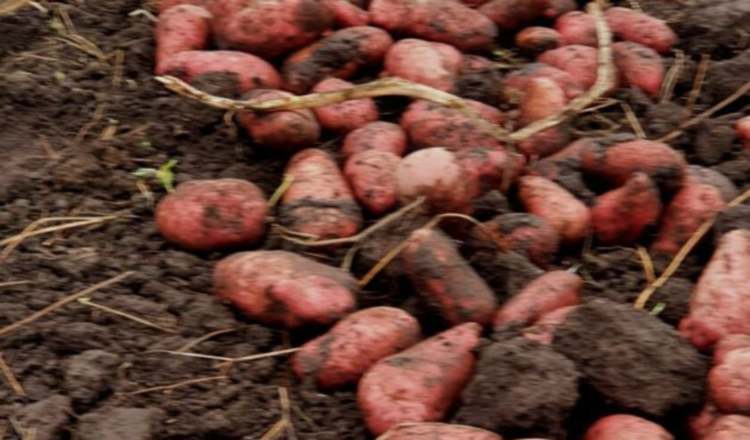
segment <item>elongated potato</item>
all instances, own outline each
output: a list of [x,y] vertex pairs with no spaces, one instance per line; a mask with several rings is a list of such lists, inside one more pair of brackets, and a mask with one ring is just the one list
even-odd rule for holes
[[671,29],[664,21],[639,11],[634,10],[621,7],[613,7],[605,10],[605,18],[612,32],[616,35],[625,40],[641,44],[649,47],[660,53],[666,53],[670,51],[672,46],[677,42],[677,37]]
[[492,148],[481,147],[462,149],[455,154],[466,175],[467,184],[476,184],[476,188],[472,189],[470,193],[479,194],[514,183],[523,171],[526,161],[523,155],[507,151],[500,148]]
[[418,321],[405,311],[391,307],[374,307],[355,312],[340,321],[326,333],[304,344],[300,351],[295,354],[292,360],[293,369],[300,378],[312,378],[319,388],[332,389],[348,384],[356,383],[365,371],[381,359],[401,351],[418,342],[420,338],[420,327]]
[[215,295],[228,300],[248,317],[266,324],[292,328],[306,325],[328,325],[349,314],[355,306],[356,281],[347,272],[286,251],[254,251],[237,253],[223,259],[216,264],[213,275]]
[[523,176],[519,181],[519,197],[527,211],[542,218],[555,228],[560,236],[562,243],[567,244],[574,244],[581,241],[590,229],[591,219],[588,207],[563,188],[550,180],[537,176]]
[[[563,90],[554,80],[543,77],[530,78],[520,104],[520,122],[523,126],[556,114],[564,109],[568,101]],[[565,147],[570,141],[570,137],[565,126],[556,126],[545,130],[519,143],[518,147],[527,157],[542,157],[550,155]]]
[[739,415],[722,415],[714,422],[706,435],[700,440],[743,440],[750,437],[750,417]]
[[737,136],[742,142],[745,149],[750,149],[750,116],[746,116],[738,120],[736,124],[736,130]]
[[599,419],[586,433],[584,440],[629,440],[633,439],[646,440],[674,440],[674,437],[659,425],[645,419],[631,415],[625,414],[615,414]]
[[584,90],[575,78],[569,73],[556,67],[542,63],[528,63],[520,69],[510,73],[503,78],[503,86],[508,99],[513,102],[520,102],[525,94],[530,80],[533,78],[548,78],[554,81],[564,90],[566,98],[570,100],[581,94]]
[[335,23],[340,27],[366,26],[369,22],[369,13],[365,10],[352,3],[348,0],[321,0],[332,13]]
[[718,409],[724,413],[735,414],[750,414],[750,348],[740,348],[727,353],[720,364],[716,365],[710,372],[708,378],[708,384],[711,396]]
[[509,324],[529,325],[534,323],[544,315],[564,307],[574,306],[580,303],[580,295],[584,280],[578,275],[565,271],[558,270],[546,273],[535,279],[499,308],[494,318],[493,324],[496,329]]
[[516,35],[515,40],[516,46],[528,53],[535,54],[560,47],[561,46],[560,35],[555,29],[539,26],[533,26],[524,29]]
[[396,174],[401,158],[387,151],[373,150],[368,150],[352,155],[345,164],[344,173],[351,186],[357,200],[371,212],[380,215],[392,209],[398,202],[398,190],[396,180]]
[[540,62],[548,64],[567,72],[575,79],[577,83],[582,89],[587,90],[593,86],[597,78],[597,49],[592,47],[581,45],[568,45],[562,47],[544,52],[536,59]]
[[384,434],[376,439],[379,440],[502,440],[502,437],[492,432],[479,428],[462,425],[428,422],[425,423],[403,423],[389,430]]
[[403,39],[394,44],[387,53],[384,62],[385,74],[402,78],[414,82],[430,86],[448,92],[453,91],[462,61],[462,56],[460,52],[450,45],[416,39]]
[[631,245],[638,239],[647,228],[654,226],[658,223],[661,213],[662,206],[658,189],[648,176],[644,173],[639,172],[633,174],[629,180],[621,187],[603,194],[597,198],[591,209],[593,231],[598,240],[605,244],[618,244]]
[[489,0],[477,9],[495,22],[501,31],[516,29],[522,25],[537,18],[542,18],[553,19],[562,14],[576,9],[576,3],[572,0]]
[[344,139],[341,150],[345,157],[349,157],[355,154],[370,150],[376,150],[388,152],[400,157],[404,155],[408,146],[408,142],[406,134],[402,128],[397,124],[389,122],[379,121],[375,121],[367,124],[350,132]]
[[559,248],[559,236],[557,230],[541,218],[531,214],[521,213],[509,213],[496,216],[488,221],[482,223],[483,228],[473,227],[470,237],[474,242],[485,243],[493,248],[499,243],[504,249],[525,255],[535,264],[545,268]]
[[614,62],[619,72],[621,83],[639,88],[651,96],[658,96],[660,92],[665,73],[662,59],[657,52],[650,48],[633,42],[617,42],[612,45]]
[[750,349],[750,335],[738,334],[730,334],[720,339],[714,347],[713,358],[714,364],[718,365],[723,363],[726,356],[731,352],[738,349]]
[[551,312],[544,314],[537,320],[535,324],[523,330],[522,336],[528,339],[547,345],[551,344],[554,339],[555,330],[563,323],[569,314],[579,307],[575,305],[552,310]]
[[475,323],[467,323],[455,327],[423,341],[399,353],[383,359],[366,372],[360,381],[357,393],[358,406],[363,413],[367,428],[375,435],[381,434],[401,423],[410,422],[425,422],[440,421],[458,396],[471,377],[475,362],[473,351],[478,346],[481,327]]
[[[238,112],[237,117],[240,123],[251,136],[258,145],[274,149],[279,149],[288,151],[303,148],[313,144],[318,140],[321,130],[312,110],[306,109],[300,109],[261,113],[245,111]],[[256,89],[247,94],[246,99],[274,99],[294,96],[292,94],[278,90]]]
[[598,46],[598,42],[595,21],[593,16],[581,11],[572,11],[558,17],[555,23],[555,28],[559,34],[561,45],[582,45],[596,47]]
[[[328,130],[338,133],[344,134],[366,125],[379,119],[378,109],[375,103],[372,99],[357,99],[315,108],[314,112],[321,126]],[[338,91],[345,90],[354,86],[346,81],[334,78],[329,78],[319,83],[313,88],[314,93]]]
[[180,52],[194,50],[201,50],[206,48],[210,35],[210,23],[212,16],[206,9],[193,5],[183,4],[171,8],[161,13],[155,29],[156,55],[157,72],[161,70],[160,65],[173,55]]

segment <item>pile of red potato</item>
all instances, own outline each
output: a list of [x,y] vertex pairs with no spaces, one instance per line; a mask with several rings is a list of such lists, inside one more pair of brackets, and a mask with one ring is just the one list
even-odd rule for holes
[[[704,222],[723,210],[739,192],[725,176],[706,168],[688,165],[681,153],[664,143],[637,139],[612,144],[594,139],[573,139],[565,124],[547,129],[513,146],[504,145],[463,112],[419,99],[410,103],[397,123],[383,121],[374,99],[358,99],[318,108],[238,115],[238,121],[259,148],[291,155],[285,173],[291,182],[274,214],[275,222],[300,236],[318,240],[351,237],[363,229],[363,208],[373,221],[419,198],[430,215],[449,212],[472,215],[472,203],[486,191],[504,189],[526,211],[500,215],[463,236],[432,226],[412,231],[398,259],[417,293],[444,324],[444,331],[423,340],[419,322],[406,311],[389,306],[357,309],[358,282],[346,271],[286,250],[252,250],[229,255],[214,267],[215,292],[253,320],[288,330],[308,326],[331,327],[292,356],[292,365],[299,378],[327,391],[357,385],[359,406],[370,432],[382,439],[508,439],[528,427],[506,419],[497,402],[513,398],[513,383],[525,380],[542,384],[559,373],[575,397],[582,380],[601,394],[616,410],[587,428],[585,440],[666,440],[674,437],[657,423],[669,413],[708,401],[702,412],[688,421],[695,439],[716,440],[750,438],[750,281],[750,230],[738,229],[724,234],[692,295],[689,314],[679,325],[679,334],[644,311],[623,309],[618,313],[668,339],[684,364],[660,365],[657,353],[644,353],[643,363],[652,363],[669,379],[685,376],[690,386],[672,400],[646,377],[617,385],[641,393],[640,399],[621,399],[598,379],[597,360],[565,357],[580,328],[571,323],[606,314],[608,305],[581,303],[582,278],[571,271],[551,269],[560,250],[578,246],[589,236],[598,244],[628,246],[649,242],[651,255],[675,255]],[[499,38],[514,35],[516,46],[537,59],[498,78],[503,94],[465,102],[487,122],[517,129],[555,114],[595,84],[597,72],[597,32],[594,18],[569,0],[162,0],[157,28],[156,73],[190,81],[207,73],[231,73],[248,100],[348,89],[365,72],[401,78],[459,95],[461,81],[496,72],[489,57]],[[162,235],[179,246],[196,251],[249,248],[264,241],[272,209],[261,190],[249,180],[221,179],[184,182],[160,201],[155,217]],[[603,15],[616,40],[611,47],[619,86],[637,88],[649,96],[658,97],[665,77],[662,54],[668,54],[678,38],[663,21],[632,9],[611,6]],[[462,258],[454,239],[467,239],[519,253],[547,271],[502,305],[486,281]],[[513,347],[534,349],[565,368],[552,371],[541,365],[525,367],[523,377],[505,378],[506,389],[492,391],[488,376],[502,362],[523,362]],[[570,169],[598,182],[607,190],[584,202],[559,181]],[[314,147],[325,133],[343,137],[335,154]],[[563,419],[572,411],[577,399],[548,396]],[[750,149],[750,117],[737,122],[737,136]],[[480,344],[481,333],[493,329],[511,340]],[[700,352],[715,355],[704,394],[705,363]],[[541,408],[519,408],[539,427]],[[530,434],[559,439],[565,434],[550,425],[547,432]],[[551,27],[525,26],[546,21]],[[503,102],[506,112],[490,104]]]

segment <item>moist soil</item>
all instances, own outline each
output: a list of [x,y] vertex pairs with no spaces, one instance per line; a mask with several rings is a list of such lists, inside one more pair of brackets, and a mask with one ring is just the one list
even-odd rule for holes
[[[288,333],[252,323],[211,295],[211,265],[226,253],[191,254],[163,241],[153,223],[154,202],[165,192],[157,182],[139,180],[132,173],[140,168],[157,168],[172,158],[178,161],[175,173],[177,183],[191,179],[229,177],[251,179],[269,195],[280,183],[287,156],[262,152],[221,112],[187,101],[166,91],[153,79],[153,22],[139,0],[40,2],[45,11],[29,6],[0,21],[0,239],[19,233],[36,220],[52,217],[95,217],[118,215],[116,220],[28,238],[0,257],[0,328],[17,321],[68,295],[126,271],[134,273],[122,281],[91,294],[91,302],[140,318],[139,322],[75,301],[0,338],[0,350],[21,388],[0,387],[0,438],[20,440],[23,429],[34,429],[36,439],[260,439],[281,419],[283,401],[294,428],[287,439],[368,439],[352,388],[325,394],[301,385],[293,376],[284,355],[226,366],[219,361],[180,356],[163,352],[182,350],[230,358],[281,350],[298,345],[320,332],[320,328]],[[639,2],[645,10],[669,21],[681,35],[686,58],[677,76],[673,102],[654,104],[634,91],[624,90],[616,96],[629,102],[650,138],[670,131],[680,122],[701,54],[713,60],[693,111],[709,108],[742,84],[750,70],[750,7],[746,0],[679,2],[650,0]],[[564,268],[577,264],[586,281],[585,296],[631,303],[647,281],[634,248],[606,248],[595,245],[565,251],[553,265]],[[750,103],[745,97],[682,135],[671,144],[685,153],[690,163],[712,167],[744,189],[750,175],[750,158],[726,130]],[[659,318],[674,326],[685,311],[690,290],[711,253],[711,233],[666,286],[657,293],[648,306],[663,305]],[[418,315],[429,333],[445,327],[429,318],[395,264],[360,294],[360,305],[390,304],[402,307]],[[514,290],[537,271],[527,260],[483,253],[468,258],[496,289]],[[632,132],[618,107],[579,117],[571,127],[575,135],[610,136]],[[412,219],[366,244],[353,268],[359,277],[418,221]],[[478,215],[484,218],[518,208],[515,200],[496,194],[483,198]],[[214,75],[199,79],[196,85],[215,94],[233,95],[233,79]],[[403,99],[382,101],[384,114],[396,118]],[[479,79],[466,82],[464,95],[478,97],[485,84]],[[744,220],[737,212],[720,223],[724,227]],[[317,254],[321,261],[337,264],[342,256]],[[276,249],[283,243],[271,236],[263,246]],[[333,150],[338,139],[328,136],[321,146]],[[514,396],[523,400],[523,388],[514,387]],[[657,272],[666,262],[655,260]],[[713,133],[724,139],[718,146]],[[522,358],[534,357],[533,349]]]

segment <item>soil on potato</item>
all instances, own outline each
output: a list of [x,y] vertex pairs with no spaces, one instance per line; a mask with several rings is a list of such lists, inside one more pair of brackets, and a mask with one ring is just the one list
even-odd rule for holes
[[[353,389],[324,394],[300,384],[291,373],[284,355],[226,366],[221,361],[179,356],[164,351],[190,351],[230,358],[285,349],[299,344],[316,334],[316,329],[289,334],[251,323],[211,295],[211,266],[223,253],[195,255],[165,243],[153,225],[153,206],[164,190],[152,181],[141,183],[131,174],[139,168],[156,168],[175,158],[177,182],[198,178],[234,177],[253,180],[269,195],[279,185],[286,157],[262,152],[220,112],[172,95],[153,80],[153,23],[140,0],[83,1],[41,2],[45,12],[29,6],[0,21],[0,239],[16,234],[39,219],[55,217],[100,218],[99,223],[27,238],[0,256],[0,328],[20,320],[58,300],[128,270],[134,273],[126,279],[89,295],[93,305],[75,301],[0,338],[2,357],[19,382],[15,388],[1,382],[0,396],[0,438],[19,439],[32,428],[36,440],[67,439],[260,439],[287,413],[295,430],[286,439],[367,439]],[[702,111],[733,91],[740,75],[725,76],[719,65],[731,72],[749,72],[747,1],[711,1],[712,9],[680,5],[677,11],[654,0],[640,3],[648,11],[682,24],[676,30],[693,35],[680,47],[690,54],[709,53],[714,61],[695,108]],[[571,249],[555,263],[562,268],[581,263],[588,296],[629,303],[644,286],[645,277],[635,249],[593,247],[581,258],[581,249]],[[717,169],[743,188],[750,177],[750,158],[736,144],[714,146],[706,136],[749,108],[745,98],[682,136],[673,145],[685,151],[691,162]],[[648,307],[664,304],[661,318],[673,326],[685,311],[690,285],[696,280],[710,252],[708,244],[689,258],[672,281],[654,297]],[[361,305],[395,304],[417,314],[430,332],[442,327],[430,319],[395,267],[362,292]],[[651,137],[672,130],[682,105],[651,105],[636,93],[623,92]],[[359,276],[394,242],[393,235],[368,243],[354,267]],[[481,257],[473,261],[484,275],[515,274],[512,259]],[[676,81],[675,96],[685,96],[691,87],[697,62],[687,61]],[[231,94],[232,80],[214,75],[200,80],[198,86],[214,93]],[[601,119],[583,117],[573,127],[581,133],[613,132]],[[515,202],[503,200],[480,210],[487,218]],[[604,114],[621,124],[615,131],[629,132],[621,113],[613,110]],[[142,320],[137,321],[105,311],[96,305],[112,308]],[[518,279],[493,279],[493,285],[516,285]],[[265,247],[279,247],[279,240],[268,239]],[[587,408],[577,408],[575,414],[589,414]]]

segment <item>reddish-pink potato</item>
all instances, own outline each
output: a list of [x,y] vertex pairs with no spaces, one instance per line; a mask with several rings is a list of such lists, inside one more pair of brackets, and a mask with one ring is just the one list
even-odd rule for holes
[[241,92],[246,92],[256,88],[275,89],[281,87],[281,79],[274,67],[262,59],[250,54],[241,52],[218,50],[220,51],[185,51],[177,53],[164,60],[158,66],[157,75],[170,75],[178,77],[183,80],[189,82],[196,77],[210,73],[223,73],[234,74]]
[[566,319],[570,313],[577,309],[578,306],[569,306],[556,309],[541,316],[534,325],[523,330],[522,336],[528,339],[547,345],[551,344],[554,339],[554,334],[556,330]]
[[405,270],[418,294],[422,296],[430,306],[437,310],[446,321],[454,325],[466,322],[476,322],[482,324],[489,324],[497,307],[496,299],[493,291],[463,258],[451,239],[441,232],[433,229],[421,228],[411,234],[402,253]]
[[523,171],[526,164],[524,156],[517,153],[510,153],[500,148],[485,148],[484,147],[463,149],[455,153],[466,175],[467,183],[474,183],[478,186],[470,192],[480,194],[493,189],[502,188],[514,183]]
[[551,180],[555,180],[568,170],[576,170],[580,169],[582,153],[587,150],[597,148],[596,142],[589,138],[581,138],[570,144],[554,154],[536,162],[526,170],[527,174],[541,176]]
[[[526,89],[520,104],[520,124],[524,126],[541,119],[557,114],[564,109],[568,101],[564,91],[554,80],[544,77],[529,78]],[[564,127],[556,126],[545,130],[531,137],[520,142],[518,146],[519,150],[529,157],[543,157],[557,152],[569,143],[570,137]]]
[[713,403],[707,401],[700,413],[689,417],[688,424],[691,440],[700,440],[704,439],[716,419],[721,416]]
[[376,150],[367,150],[350,156],[345,165],[344,172],[357,200],[371,212],[378,215],[385,213],[397,205],[398,201],[398,190],[396,182],[396,171],[402,158],[386,151]]
[[159,14],[163,13],[169,9],[176,6],[181,5],[192,5],[202,7],[210,11],[211,7],[215,0],[160,0],[159,3]]
[[339,238],[354,235],[361,227],[362,219],[360,210],[339,167],[329,154],[320,149],[307,149],[293,155],[284,173],[292,178],[291,184],[283,196],[279,218],[283,225],[295,231],[321,238]]
[[384,434],[377,438],[377,440],[504,440],[500,436],[492,432],[482,429],[470,426],[430,422],[424,423],[404,423],[390,429]]
[[368,429],[375,435],[381,434],[401,423],[410,422],[429,422],[442,420],[448,410],[470,379],[476,362],[473,351],[478,345],[482,326],[475,323],[467,323],[455,327],[423,341],[399,353],[383,359],[366,372],[360,381],[357,393],[358,405],[363,414]]
[[251,182],[238,179],[218,179],[214,180],[193,180],[178,185],[174,192],[167,195],[159,202],[155,213],[157,226],[160,232],[166,239],[186,248],[196,250],[211,250],[227,247],[256,244],[264,235],[266,229],[265,222],[268,206],[262,191]]
[[750,116],[746,116],[739,119],[736,124],[736,130],[737,136],[742,142],[745,149],[750,149]]
[[593,86],[597,78],[597,49],[589,46],[579,45],[569,45],[544,52],[537,59],[540,63],[545,63],[565,71],[571,75],[582,89],[587,90]]
[[553,19],[560,15],[578,8],[574,0],[491,0],[484,3],[478,10],[495,22],[501,31],[512,30],[517,28],[524,24],[537,18],[542,18]]
[[666,53],[670,51],[672,46],[677,42],[677,36],[664,21],[638,11],[621,7],[613,7],[606,10],[604,15],[608,25],[613,33],[624,40],[634,42],[651,48],[660,53]]
[[[316,143],[319,138],[321,129],[311,109],[299,109],[262,113],[243,111],[239,112],[237,116],[239,122],[258,145],[269,148],[288,151],[303,148]],[[278,90],[256,89],[247,94],[246,98],[258,100],[284,98],[293,96],[292,94]]]
[[493,324],[496,329],[509,324],[531,325],[544,315],[561,308],[577,305],[581,302],[580,295],[584,280],[576,274],[560,270],[548,272],[533,280],[518,293],[501,306],[494,318]]
[[237,253],[223,259],[216,264],[213,275],[214,289],[216,295],[227,300],[249,317],[265,324],[293,328],[305,325],[329,325],[352,312],[355,307],[356,280],[351,277],[349,273],[335,267],[325,265],[293,253],[284,251],[253,251]]
[[708,378],[708,385],[710,394],[714,402],[720,411],[730,414],[748,414],[750,410],[750,348],[739,348],[727,353],[723,358],[723,362],[715,366],[710,372]]
[[373,307],[356,312],[344,318],[327,332],[303,345],[300,351],[296,353],[292,359],[292,365],[297,376],[303,379],[312,379],[320,389],[332,389],[357,382],[364,373],[379,360],[399,352],[419,342],[421,331],[418,321],[408,313],[400,309],[391,307]]
[[738,229],[725,234],[719,242],[717,248],[695,287],[691,298],[689,313],[680,323],[679,328],[682,335],[689,340],[699,349],[709,349],[720,339],[731,334],[750,334],[750,304],[747,300],[750,292],[750,230]]
[[370,16],[372,23],[391,32],[443,43],[449,44],[463,51],[473,51],[490,49],[497,35],[497,28],[485,15],[454,0],[372,0],[369,7]]
[[600,419],[587,430],[584,440],[675,440],[672,435],[659,425],[645,419],[631,415],[623,414],[615,414]]
[[349,157],[355,154],[370,150],[375,150],[389,152],[397,156],[403,156],[408,146],[407,136],[403,129],[397,124],[389,122],[377,121],[365,125],[348,133],[343,142],[341,151],[345,157]]
[[510,73],[503,78],[503,86],[508,99],[514,102],[520,102],[526,92],[529,81],[533,78],[548,78],[554,81],[564,90],[566,98],[570,100],[583,93],[583,89],[572,75],[565,71],[549,65],[541,63],[528,63],[520,69]]
[[726,355],[732,351],[739,349],[750,349],[750,335],[740,334],[730,334],[720,339],[714,347],[713,358],[714,365],[718,365],[723,363]]
[[472,229],[471,236],[472,240],[492,246],[500,245],[503,249],[516,252],[527,256],[533,263],[545,268],[559,249],[559,234],[549,223],[534,215],[523,213],[509,213],[499,215],[488,221],[482,223],[482,228],[476,226]]
[[555,28],[560,35],[560,39],[561,45],[582,45],[596,47],[598,46],[597,34],[594,17],[582,11],[571,11],[557,18],[555,24]]
[[432,42],[416,39],[403,39],[394,44],[386,54],[384,64],[384,74],[399,77],[414,82],[430,86],[448,92],[453,90],[462,62],[462,54],[452,46],[446,44]]
[[[372,99],[357,99],[343,102],[336,104],[315,108],[314,111],[317,118],[322,127],[333,132],[344,134],[366,125],[379,119],[378,109],[375,103]],[[354,85],[346,81],[334,78],[329,78],[316,85],[312,91],[316,93],[338,91],[349,89]]]
[[661,57],[657,52],[650,48],[633,42],[619,42],[612,45],[613,56],[614,62],[619,72],[621,83],[639,88],[651,96],[658,96],[661,90],[665,72],[663,62]]
[[560,236],[562,243],[567,244],[574,244],[580,242],[590,230],[591,221],[589,208],[582,202],[561,186],[545,178],[537,176],[524,176],[519,179],[519,198],[527,211],[541,218],[555,228]]
[[369,22],[369,13],[365,10],[352,3],[348,0],[322,0],[328,9],[332,12],[335,23],[340,27],[344,28],[358,26],[366,26]]
[[183,4],[171,8],[160,14],[155,31],[157,73],[161,70],[161,64],[171,56],[179,52],[205,49],[209,41],[211,14],[205,9],[196,5]]
[[539,26],[533,26],[524,29],[517,34],[515,38],[515,44],[521,49],[527,52],[534,54],[557,48],[561,46],[560,35],[555,29]]
[[750,417],[739,415],[724,415],[717,418],[706,435],[700,440],[744,440],[750,437]]
[[598,196],[591,210],[593,231],[597,239],[604,244],[610,245],[615,244],[631,245],[635,243],[645,230],[657,224],[661,214],[662,206],[658,188],[645,173],[637,172],[621,187]]

